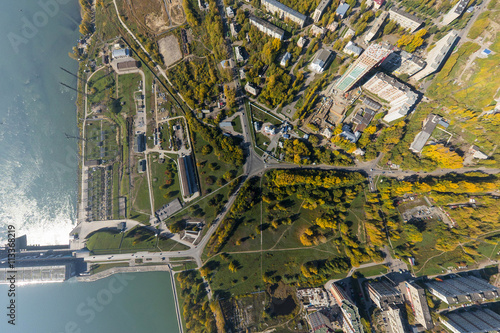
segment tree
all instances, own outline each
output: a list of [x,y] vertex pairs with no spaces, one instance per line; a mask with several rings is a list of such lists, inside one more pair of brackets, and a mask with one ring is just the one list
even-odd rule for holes
[[238,268],[239,264],[235,261],[231,261],[229,265],[229,270],[234,273],[238,270],[239,266]]
[[234,177],[234,171],[230,170],[229,170],[224,173],[223,177],[227,182],[231,181]]
[[211,153],[213,149],[210,145],[207,145],[203,146],[201,151],[203,155],[207,155]]
[[224,92],[226,99],[228,109],[229,108],[233,108],[235,105],[236,97],[236,93],[235,89],[229,88],[228,84],[224,85]]
[[450,149],[441,144],[431,145],[425,147],[422,151],[422,155],[438,163],[438,166],[445,168],[455,169],[463,167],[463,158],[455,152],[448,150]]

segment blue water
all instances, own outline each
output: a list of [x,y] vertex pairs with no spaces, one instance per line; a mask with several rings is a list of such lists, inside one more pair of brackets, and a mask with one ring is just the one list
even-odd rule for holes
[[[26,233],[30,244],[68,244],[68,234],[76,222],[77,178],[77,142],[66,138],[65,133],[77,135],[75,100],[77,93],[59,84],[63,82],[71,86],[76,86],[76,78],[62,71],[60,67],[76,73],[78,62],[67,57],[78,37],[79,10],[77,1],[59,0],[17,0],[3,2],[0,14],[0,78],[0,243],[3,239],[7,224],[15,224],[19,234]],[[56,3],[45,11],[38,3]]]
[[[0,13],[0,237],[0,244],[4,244],[7,225],[15,225],[18,236],[27,234],[29,244],[67,244],[69,233],[76,223],[78,149],[76,140],[66,138],[65,134],[78,135],[75,103],[76,94],[73,90],[63,87],[59,82],[75,87],[77,79],[59,68],[62,67],[72,72],[77,72],[78,63],[67,56],[79,37],[78,28],[80,16],[77,0],[17,0],[2,2]],[[178,332],[169,273],[135,273],[126,275],[134,279],[121,284],[117,276],[90,283],[69,282],[53,284],[18,286],[16,292],[16,326],[8,325],[7,306],[9,301],[7,285],[0,285],[0,333],[59,333],[64,332],[95,333]],[[44,9],[40,4],[53,4]]]

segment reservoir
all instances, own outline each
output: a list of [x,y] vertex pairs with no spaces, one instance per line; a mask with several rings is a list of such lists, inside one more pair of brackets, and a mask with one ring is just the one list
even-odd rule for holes
[[[18,0],[3,2],[0,16],[0,110],[0,244],[4,245],[9,224],[16,226],[16,236],[27,234],[29,244],[38,245],[68,244],[70,231],[75,227],[78,189],[78,138],[76,111],[76,92],[60,84],[76,87],[78,79],[60,68],[76,74],[78,63],[67,56],[79,37],[80,12],[77,0]],[[78,282],[71,280],[61,283],[16,286],[16,326],[8,325],[7,308],[9,301],[7,285],[0,285],[0,333],[60,333],[64,332],[97,333],[159,332],[179,333],[169,273],[163,272],[117,274],[94,282]]]
[[[168,272],[147,272],[118,274],[93,282],[75,282],[71,280],[61,283],[40,284],[21,286],[17,288],[16,307],[16,326],[7,324],[6,310],[2,310],[0,324],[0,332],[13,333],[117,333],[136,333],[140,332],[163,333],[179,333],[176,316],[174,300]],[[8,301],[7,294],[8,285],[0,285],[0,308],[5,309]]]

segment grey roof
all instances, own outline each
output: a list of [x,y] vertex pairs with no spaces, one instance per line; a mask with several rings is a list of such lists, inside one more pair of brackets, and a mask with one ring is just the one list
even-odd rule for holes
[[328,5],[330,4],[331,0],[322,0],[319,4],[316,9],[317,10],[321,12],[323,12]]
[[461,302],[481,300],[484,298],[489,299],[496,298],[498,295],[498,289],[484,280],[471,276],[466,277],[452,278],[440,281],[431,281],[426,283],[427,287],[433,291],[438,293],[445,297],[449,303],[456,303]]
[[421,151],[429,139],[437,125],[442,119],[441,117],[436,115],[430,114],[426,119],[422,128],[422,131],[416,135],[414,140],[410,146],[410,150],[411,150],[417,153]]
[[260,18],[254,16],[250,16],[250,18],[249,18],[251,22],[253,21],[258,24],[259,24],[272,31],[282,36],[284,35],[284,30],[272,24],[267,21]]
[[275,6],[283,11],[288,13],[304,21],[306,20],[307,16],[283,4],[275,0],[262,0],[262,5],[265,5],[263,4],[268,3]]
[[349,8],[350,8],[349,4],[345,3],[343,3],[337,8],[336,13],[337,15],[344,16]]
[[454,328],[456,331],[465,333],[488,332],[500,330],[500,316],[489,309],[484,308],[484,309],[481,308],[474,311],[455,311],[445,314],[443,321]]
[[460,0],[455,10],[455,13],[460,15],[463,12],[467,5],[469,1],[470,0]]
[[345,47],[344,49],[346,49],[358,55],[359,55],[363,52],[363,48],[360,47],[353,43],[354,42],[349,41]]
[[363,102],[365,104],[371,108],[375,109],[376,110],[380,109],[382,107],[381,104],[380,104],[372,99],[366,96],[365,95]]
[[422,24],[425,21],[413,15],[406,12],[402,9],[398,8],[391,8],[390,11],[394,12],[411,20],[418,23]]

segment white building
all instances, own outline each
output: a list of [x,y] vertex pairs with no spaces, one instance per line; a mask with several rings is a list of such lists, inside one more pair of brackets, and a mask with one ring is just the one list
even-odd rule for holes
[[374,38],[387,18],[388,14],[387,12],[383,12],[375,21],[373,25],[370,29],[366,35],[364,39],[365,42],[368,43]]
[[124,58],[132,56],[131,55],[130,49],[126,48],[121,48],[123,49],[116,49],[112,51],[112,59],[117,59]]
[[291,58],[291,54],[288,52],[286,52],[284,56],[282,58],[280,62],[280,64],[282,67],[286,67],[288,63]]
[[322,135],[328,139],[332,139],[331,138],[333,135],[333,131],[328,127],[326,127],[321,133]]
[[485,154],[479,150],[479,147],[472,145],[469,149],[469,153],[471,153],[473,157],[473,158],[480,159],[488,159],[489,156],[486,154]]
[[233,23],[230,24],[230,29],[232,37],[236,37],[239,31],[239,30],[235,24]]
[[305,44],[307,40],[305,40],[307,39],[301,36],[297,42],[297,46],[301,48],[303,48],[303,47]]
[[389,11],[389,15],[391,20],[393,20],[406,29],[409,29],[412,34],[415,31],[422,25],[423,21],[417,17],[408,13],[401,9],[395,8],[391,8]]
[[226,9],[226,14],[228,18],[233,18],[235,16],[234,12],[230,6],[229,5]]
[[440,25],[445,26],[449,24],[459,17],[462,14],[466,7],[469,2],[469,0],[461,0],[445,15],[444,15],[443,19]]
[[387,75],[381,72],[380,72],[375,75],[363,85],[364,89],[374,94],[390,103],[390,108],[387,115],[383,119],[387,122],[391,122],[407,115],[416,104],[418,97],[416,93],[412,91],[410,87]]
[[316,26],[317,25],[312,25],[309,31],[309,33],[319,37],[323,36],[325,33],[325,28]]
[[413,76],[417,80],[422,79],[431,74],[435,72],[444,64],[458,37],[458,32],[452,29],[448,34],[438,41],[435,46],[428,54],[426,58],[426,67]]
[[309,69],[314,72],[318,73],[322,73],[325,70],[329,63],[331,59],[332,53],[331,51],[324,49],[320,49],[317,53],[315,58],[311,64],[309,65]]
[[363,49],[351,41],[349,41],[345,47],[344,46],[343,52],[349,55],[356,56],[360,56],[363,51]]
[[244,90],[251,94],[255,96],[259,95],[258,94],[258,88],[254,87],[250,82],[247,82],[244,88],[246,89]]
[[321,1],[317,7],[312,17],[312,18],[316,24],[319,20],[320,20],[326,8],[330,5],[331,1],[332,0],[321,0]]
[[236,59],[239,63],[240,62],[244,61],[244,58],[242,54],[242,51],[241,47],[237,46],[236,45],[235,50]]

